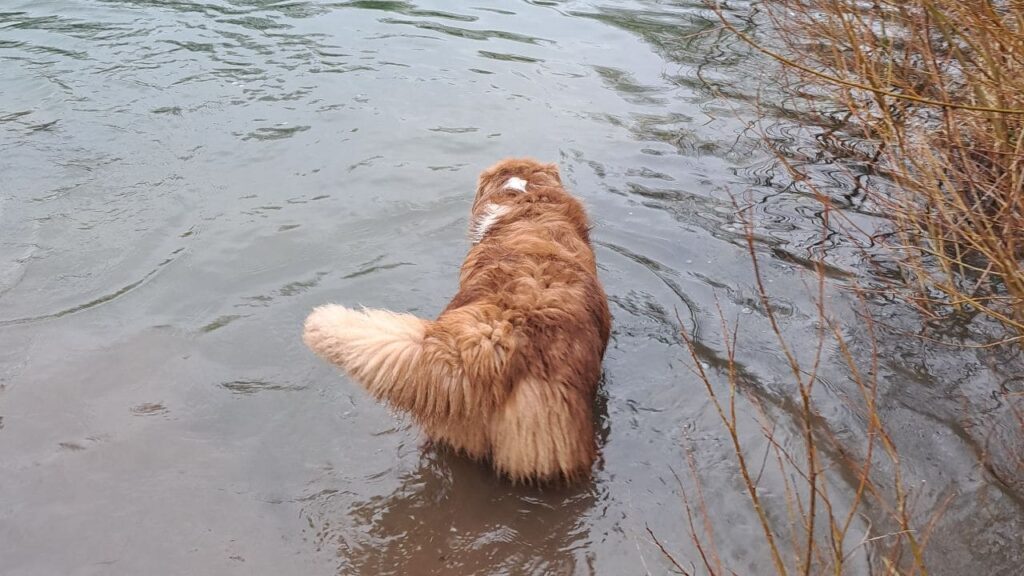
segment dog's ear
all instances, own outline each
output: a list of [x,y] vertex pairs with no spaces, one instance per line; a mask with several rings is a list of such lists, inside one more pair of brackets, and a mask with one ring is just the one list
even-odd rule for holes
[[496,188],[498,176],[497,175],[497,171],[493,167],[486,170],[478,176],[477,187],[474,201],[473,210],[475,211],[477,207],[488,191]]
[[479,174],[477,186],[478,197],[485,189],[495,187],[499,182],[507,171],[509,166],[515,160],[511,159],[504,159],[490,166]]
[[562,181],[560,177],[560,173],[557,164],[552,163],[550,164],[546,164],[543,169],[544,173],[552,177],[556,180],[559,185],[562,185]]

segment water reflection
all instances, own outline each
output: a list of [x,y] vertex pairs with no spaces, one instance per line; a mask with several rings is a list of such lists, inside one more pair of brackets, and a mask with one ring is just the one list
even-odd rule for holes
[[333,494],[319,493],[303,504],[302,515],[310,521],[310,539],[317,549],[336,552],[338,574],[369,574],[394,575],[417,574],[574,574],[589,536],[584,515],[595,503],[595,489],[587,485],[575,488],[550,488],[542,491],[529,487],[515,488],[496,480],[487,469],[443,451],[426,451],[415,469],[402,475],[399,488],[392,493],[351,504]]
[[[591,481],[571,486],[555,485],[545,486],[515,485],[496,477],[486,464],[474,463],[444,448],[423,443],[419,446],[415,467],[400,474],[394,491],[360,500],[345,488],[344,474],[328,465],[300,498],[300,516],[309,524],[304,537],[319,551],[335,555],[337,574],[439,574],[570,574],[583,572],[590,560],[586,551],[592,537],[587,518],[603,500],[600,487]],[[611,431],[603,380],[595,413],[597,442],[603,448]],[[600,474],[602,465],[599,458],[595,473]]]

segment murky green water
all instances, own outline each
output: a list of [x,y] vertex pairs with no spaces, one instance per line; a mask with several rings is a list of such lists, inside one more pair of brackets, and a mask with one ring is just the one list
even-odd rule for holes
[[[10,0],[0,3],[0,569],[3,575],[110,574],[662,574],[670,568],[647,528],[681,559],[699,564],[675,473],[692,488],[684,451],[692,449],[723,558],[741,574],[767,574],[769,562],[724,434],[677,332],[694,327],[709,367],[724,359],[715,301],[738,323],[747,394],[767,405],[781,443],[797,442],[792,379],[759,303],[741,225],[729,194],[751,194],[766,282],[775,296],[783,331],[798,347],[814,348],[816,314],[808,262],[824,250],[830,263],[829,304],[862,358],[869,350],[845,282],[867,273],[860,253],[821,231],[821,204],[788,184],[745,126],[771,65],[718,33],[699,2],[401,2]],[[512,488],[475,464],[420,449],[417,433],[304,350],[298,335],[307,310],[328,300],[435,315],[454,291],[476,173],[510,153],[560,162],[565,179],[591,209],[602,275],[616,316],[603,389],[603,457],[592,483],[569,490]],[[1015,574],[1024,561],[1022,483],[1001,447],[1014,428],[1006,398],[1022,391],[1021,359],[889,336],[881,338],[880,399],[918,511],[927,513],[952,497],[928,544],[934,574]],[[774,122],[768,134],[794,159],[821,176],[854,221],[871,227],[877,218],[858,198],[844,170],[822,162],[797,117]],[[852,389],[836,347],[827,348],[816,399],[831,432],[851,446],[863,445],[864,421],[848,404]],[[780,512],[781,478],[769,471],[763,480],[765,499]],[[914,326],[905,308],[878,304],[878,313],[894,325]],[[854,532],[876,537],[868,510]],[[756,426],[744,438],[763,448]]]

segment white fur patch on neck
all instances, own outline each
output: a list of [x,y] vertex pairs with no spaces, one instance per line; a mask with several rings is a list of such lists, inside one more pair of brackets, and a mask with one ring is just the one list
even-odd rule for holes
[[491,227],[498,222],[501,217],[506,214],[510,209],[506,206],[492,203],[488,203],[470,226],[470,236],[473,244],[480,243]]
[[515,190],[521,192],[525,192],[528,183],[526,180],[516,177],[512,177],[504,183],[503,189],[508,189]]

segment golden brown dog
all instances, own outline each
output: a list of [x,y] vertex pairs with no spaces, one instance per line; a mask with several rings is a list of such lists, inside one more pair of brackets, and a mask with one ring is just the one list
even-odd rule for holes
[[345,370],[378,399],[413,416],[431,439],[450,446],[475,459],[490,459],[496,469],[518,481],[563,479],[572,480],[587,476],[596,454],[593,426],[593,403],[610,327],[610,315],[589,240],[588,221],[581,203],[564,189],[556,166],[527,159],[508,159],[481,173],[473,206],[470,232],[474,243],[461,270],[459,292],[435,321],[376,309],[357,310],[335,305],[318,306],[305,322],[304,342],[321,357]]

